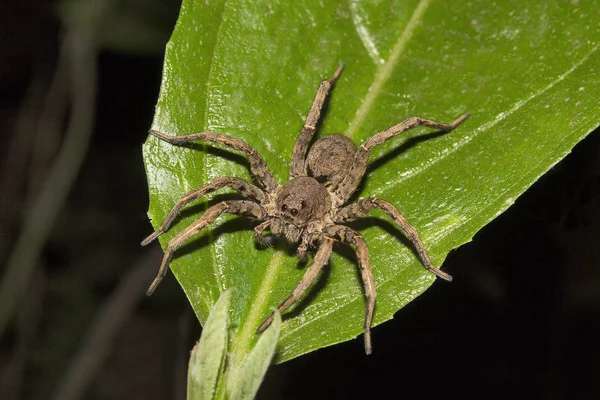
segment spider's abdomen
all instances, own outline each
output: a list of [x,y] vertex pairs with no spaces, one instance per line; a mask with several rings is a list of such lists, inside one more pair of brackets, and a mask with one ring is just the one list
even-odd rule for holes
[[323,218],[330,211],[332,206],[331,197],[327,189],[313,178],[307,176],[294,178],[282,186],[276,195],[276,205],[278,214],[286,221],[300,227],[304,227],[306,223],[313,220]]
[[310,149],[306,159],[306,167],[308,174],[327,187],[332,186],[337,186],[343,178],[347,175],[357,149],[351,139],[343,135],[337,134],[332,134],[323,137],[317,140]]

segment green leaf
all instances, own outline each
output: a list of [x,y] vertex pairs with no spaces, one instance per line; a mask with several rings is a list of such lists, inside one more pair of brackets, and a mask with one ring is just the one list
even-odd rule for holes
[[[438,0],[406,1],[246,1],[212,2],[185,0],[174,32],[166,51],[163,81],[152,128],[174,136],[207,129],[247,140],[265,159],[280,183],[287,180],[291,150],[320,81],[330,76],[341,60],[347,65],[331,97],[319,135],[343,131],[357,143],[413,114],[447,123],[467,111],[473,116],[451,134],[438,137],[418,128],[373,150],[371,165],[358,197],[377,196],[394,203],[417,228],[435,265],[441,265],[449,251],[470,240],[476,232],[512,204],[536,180],[569,152],[578,141],[600,124],[600,71],[598,2],[536,1],[531,0],[450,2]],[[222,290],[236,286],[232,299],[232,323],[236,328],[231,362],[240,363],[258,337],[253,333],[271,309],[287,297],[306,269],[282,246],[262,250],[253,243],[252,224],[241,218],[221,217],[213,226],[178,251],[171,267],[202,323]],[[353,338],[361,333],[365,301],[356,262],[351,252],[340,246],[318,284],[293,312],[284,314],[277,360],[287,360],[316,349]],[[249,177],[247,165],[240,156],[205,145],[187,148],[172,146],[151,136],[143,147],[150,192],[149,215],[155,228],[182,194],[218,176]],[[433,283],[434,275],[424,270],[398,230],[379,212],[359,226],[369,246],[378,294],[374,324],[384,322]],[[186,209],[171,230],[161,237],[162,245],[198,217],[207,203]],[[373,332],[374,351],[378,351],[376,328]],[[363,343],[356,345],[357,357]]]
[[199,343],[195,345],[190,357],[188,375],[188,389],[187,400],[206,399],[212,399],[217,398],[218,382],[224,368],[224,364],[227,352],[227,348],[229,324],[229,307],[231,295],[233,289],[227,289],[218,299],[210,313],[203,328],[202,334]]
[[275,311],[274,319],[271,325],[264,332],[258,340],[256,344],[242,365],[240,369],[230,375],[229,384],[231,388],[229,398],[233,400],[249,400],[254,399],[262,381],[273,358],[280,332],[281,318],[279,312]]

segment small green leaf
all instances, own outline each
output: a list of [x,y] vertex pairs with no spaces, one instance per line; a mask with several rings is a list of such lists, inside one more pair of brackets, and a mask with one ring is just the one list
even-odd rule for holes
[[[414,114],[448,123],[467,111],[472,117],[452,133],[438,137],[422,129],[409,132],[373,150],[370,168],[357,197],[378,196],[393,203],[418,230],[434,264],[439,267],[451,250],[471,240],[475,233],[498,215],[600,123],[600,66],[598,6],[594,1],[543,1],[527,0],[450,2],[441,0],[347,1],[222,1],[184,0],[178,22],[166,51],[162,85],[152,128],[174,136],[208,129],[245,140],[263,156],[280,184],[287,180],[291,151],[320,81],[330,76],[341,60],[347,65],[333,92],[318,135],[343,132],[357,144]],[[306,269],[283,244],[265,250],[256,246],[251,233],[253,224],[242,218],[224,216],[178,251],[171,266],[200,321],[204,322],[219,293],[229,287],[238,288],[232,296],[232,361],[239,364],[258,337],[254,332],[273,307],[282,302],[297,284]],[[354,255],[339,245],[330,264],[299,308],[283,316],[277,361],[290,359],[319,348],[361,335],[365,301]],[[150,193],[149,214],[156,228],[179,197],[221,175],[251,179],[244,157],[206,145],[177,147],[150,137],[143,148]],[[359,227],[369,247],[378,294],[374,324],[382,323],[435,282],[433,275],[424,269],[400,233],[383,214],[376,212]],[[162,245],[196,219],[212,200],[188,207],[161,240]],[[377,328],[373,332],[374,349],[377,353]]]
[[192,351],[189,363],[188,378],[188,389],[187,400],[198,400],[213,399],[217,398],[218,386],[218,382],[221,378],[222,373],[227,352],[227,348],[229,324],[229,308],[232,288],[224,292],[215,304],[207,319],[199,342]]
[[281,319],[279,312],[275,311],[274,319],[271,325],[262,333],[255,346],[241,366],[236,372],[230,374],[228,386],[230,389],[230,394],[229,398],[233,400],[249,400],[254,399],[261,383],[273,358],[280,333]]

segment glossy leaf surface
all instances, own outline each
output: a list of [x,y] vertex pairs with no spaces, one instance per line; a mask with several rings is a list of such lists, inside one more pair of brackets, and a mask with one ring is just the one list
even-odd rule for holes
[[230,373],[229,382],[231,388],[228,397],[232,400],[251,400],[255,398],[260,386],[273,359],[276,349],[280,331],[281,319],[279,312],[275,311],[273,322],[263,333],[258,339],[256,344],[248,355],[239,369]]
[[[212,2],[184,0],[178,23],[166,52],[163,81],[152,127],[173,136],[207,129],[244,139],[263,156],[280,183],[286,181],[292,148],[320,81],[331,75],[341,60],[347,65],[334,90],[319,135],[343,131],[357,143],[413,114],[447,123],[467,111],[473,116],[449,135],[427,135],[424,129],[414,130],[375,149],[359,197],[377,196],[394,203],[417,228],[435,265],[441,265],[449,251],[470,240],[476,232],[505,209],[600,122],[598,95],[600,88],[598,2],[537,1],[471,2],[419,1],[242,1]],[[178,250],[171,267],[202,323],[221,292],[230,287],[237,287],[232,297],[233,360],[242,360],[258,337],[253,332],[271,310],[288,296],[305,270],[284,244],[263,250],[253,243],[250,221],[223,216],[209,229]],[[283,317],[278,355],[280,362],[361,334],[365,302],[356,263],[351,250],[338,246],[329,266],[305,301]],[[143,149],[151,196],[149,214],[156,228],[181,195],[221,175],[251,179],[243,156],[209,146],[176,147],[150,136]],[[381,213],[376,212],[359,227],[369,246],[378,294],[375,324],[385,321],[433,283],[435,277],[424,270],[400,233]],[[217,200],[188,207],[170,231],[160,238],[163,245]],[[373,331],[374,348],[377,352],[377,329]],[[355,347],[359,356],[363,341]]]
[[224,381],[223,374],[227,352],[229,324],[229,305],[232,289],[225,290],[215,304],[207,318],[203,327],[201,338],[194,348],[191,353],[188,370],[187,400],[203,400],[216,399],[221,382]]

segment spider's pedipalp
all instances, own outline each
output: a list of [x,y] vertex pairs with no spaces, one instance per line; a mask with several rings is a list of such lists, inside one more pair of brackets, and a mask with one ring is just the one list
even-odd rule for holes
[[198,199],[203,196],[214,191],[225,187],[229,187],[237,191],[244,196],[262,203],[265,198],[265,193],[258,188],[239,178],[227,177],[222,177],[214,179],[206,185],[191,191],[182,196],[175,204],[158,229],[142,241],[141,245],[145,246],[167,231],[171,224],[182,208],[191,202]]
[[369,155],[372,148],[408,130],[419,126],[423,126],[438,129],[444,132],[450,132],[467,119],[470,114],[464,114],[449,124],[442,123],[414,116],[407,119],[383,131],[377,133],[369,138],[360,146],[355,154],[350,170],[335,191],[336,196],[344,201],[349,199],[359,185],[366,171]]
[[150,130],[151,134],[169,143],[177,145],[195,141],[201,141],[215,143],[243,152],[249,160],[251,173],[255,180],[268,191],[271,192],[276,189],[277,185],[273,175],[263,159],[254,148],[244,141],[236,138],[221,134],[209,132],[200,132],[179,136],[170,136],[155,130]]
[[308,259],[308,254],[307,256],[308,249],[309,247],[307,242],[302,240],[300,244],[297,248],[296,255],[298,259],[299,259],[301,263],[306,263]]
[[425,249],[424,245],[419,236],[417,231],[399,211],[390,203],[384,200],[373,197],[362,199],[356,203],[351,204],[339,210],[336,214],[334,220],[337,222],[350,222],[359,218],[366,216],[369,211],[375,208],[379,208],[389,216],[402,230],[405,235],[411,242],[416,250],[420,260],[424,267],[433,273],[438,277],[447,281],[452,281],[452,277],[448,274],[433,266]]
[[225,201],[218,204],[207,209],[201,217],[180,232],[169,241],[157,275],[147,291],[146,295],[151,295],[162,279],[167,274],[169,264],[174,252],[186,241],[215,221],[217,217],[224,213],[239,215],[248,217],[257,220],[261,220],[266,216],[266,211],[259,205],[253,202],[244,200],[234,200],[230,201]]
[[266,238],[263,236],[263,232],[267,229],[269,229],[272,222],[272,220],[268,219],[261,223],[257,226],[254,229],[254,238],[257,243],[262,246],[266,247],[270,247],[271,245],[270,241]]
[[292,159],[290,165],[290,177],[293,178],[306,175],[305,164],[305,159],[309,144],[316,130],[316,127],[320,119],[321,111],[325,101],[331,89],[343,70],[344,64],[340,63],[333,75],[328,79],[322,81],[318,89],[303,127],[295,143],[292,155]]
[[[319,273],[329,260],[332,250],[333,240],[330,238],[324,238],[318,250],[315,255],[312,265],[307,270],[302,278],[290,296],[278,307],[278,311],[282,313],[302,297],[302,296],[318,275]],[[273,312],[259,327],[256,332],[259,333],[263,332],[272,322],[274,315]]]
[[358,232],[346,226],[340,225],[330,225],[324,231],[325,234],[335,238],[344,243],[354,247],[358,262],[365,292],[366,303],[366,307],[364,323],[364,341],[365,351],[368,356],[372,351],[371,340],[371,328],[375,307],[377,294],[369,258],[369,251],[365,240]]

